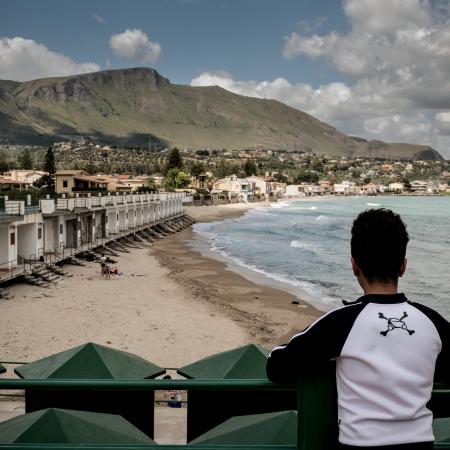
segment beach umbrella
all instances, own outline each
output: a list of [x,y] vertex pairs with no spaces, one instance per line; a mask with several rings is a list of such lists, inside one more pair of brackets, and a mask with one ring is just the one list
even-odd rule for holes
[[283,412],[268,413],[233,417],[190,442],[191,444],[204,445],[288,445],[295,446],[297,442],[297,411],[281,411]]
[[87,343],[73,348],[16,368],[14,370],[21,378],[36,379],[66,378],[77,379],[140,379],[153,378],[165,373],[164,369],[134,354],[114,349],[93,343]]
[[[154,378],[164,373],[164,369],[133,354],[92,343],[88,343],[16,368],[15,371],[20,377],[28,379],[141,379]],[[89,390],[43,390],[30,388],[26,390],[26,413],[46,408],[63,408],[117,414],[122,416],[142,431],[153,438],[154,404],[154,391],[125,390],[121,391]]]
[[205,379],[266,379],[266,361],[269,354],[268,350],[262,347],[252,344],[241,347],[210,356],[178,369],[178,373],[188,378]]
[[435,438],[436,443],[450,443],[450,418],[439,418],[433,420],[433,431]]
[[0,374],[4,373],[6,372],[6,368],[1,364],[0,365]]
[[120,416],[116,415],[106,414],[60,409],[49,408],[16,417],[0,424],[0,444],[24,443],[35,444],[39,443],[58,444],[66,443],[71,444],[150,444],[155,442]]
[[[212,391],[190,391],[188,395],[187,430],[187,436],[188,442],[199,436],[233,416],[291,410],[296,410],[296,391],[224,391],[214,390]],[[269,351],[262,347],[252,344],[210,356],[178,369],[178,373],[188,378],[216,380],[231,379],[260,379],[267,380],[266,373],[266,362]]]

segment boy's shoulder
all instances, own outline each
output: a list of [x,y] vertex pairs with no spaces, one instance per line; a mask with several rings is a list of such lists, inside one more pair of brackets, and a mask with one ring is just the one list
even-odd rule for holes
[[445,332],[450,333],[450,323],[438,312],[434,309],[426,305],[420,303],[408,301],[410,305],[416,308],[420,311],[431,320],[438,330],[441,335],[441,332]]

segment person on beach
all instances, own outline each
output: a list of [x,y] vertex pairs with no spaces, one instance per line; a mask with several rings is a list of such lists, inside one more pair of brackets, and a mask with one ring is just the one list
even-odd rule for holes
[[288,344],[275,347],[267,359],[267,376],[274,382],[294,382],[307,371],[320,369],[327,361],[335,359],[338,402],[339,449],[371,449],[424,450],[433,448],[432,413],[427,407],[432,392],[433,382],[450,382],[450,324],[434,310],[421,304],[410,302],[404,294],[398,292],[398,280],[406,271],[406,249],[409,239],[406,227],[400,216],[387,209],[372,209],[361,213],[354,221],[351,233],[351,263],[354,275],[364,293],[362,297],[324,315],[302,332],[294,336]]

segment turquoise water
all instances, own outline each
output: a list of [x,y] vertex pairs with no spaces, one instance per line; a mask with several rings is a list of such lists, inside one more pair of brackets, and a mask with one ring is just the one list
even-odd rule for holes
[[251,210],[239,218],[216,222],[196,224],[194,228],[198,234],[193,246],[207,248],[210,254],[228,262],[230,268],[250,278],[256,277],[263,278],[268,283],[284,288],[324,310],[328,310],[341,304],[342,299],[353,300],[360,296],[361,292],[352,273],[350,263],[350,232],[353,219],[360,212],[368,208],[386,207],[400,214],[407,225],[410,238],[407,254],[408,266],[406,274],[400,281],[400,290],[406,294],[410,300],[426,304],[435,308],[450,320],[450,197],[354,197],[350,198],[312,199],[276,203],[269,207]]

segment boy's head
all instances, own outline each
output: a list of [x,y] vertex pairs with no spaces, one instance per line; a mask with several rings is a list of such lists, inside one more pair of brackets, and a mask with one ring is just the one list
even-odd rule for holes
[[409,239],[406,226],[399,215],[387,209],[371,209],[360,213],[353,223],[351,234],[351,255],[368,283],[397,283],[398,277],[402,275],[404,268],[407,243]]

